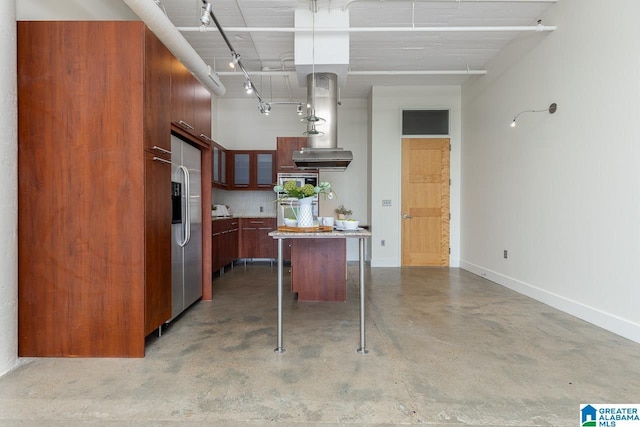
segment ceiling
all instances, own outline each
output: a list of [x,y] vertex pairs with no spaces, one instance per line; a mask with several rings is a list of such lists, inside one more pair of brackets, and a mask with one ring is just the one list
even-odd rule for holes
[[[461,28],[457,31],[411,31],[411,27],[528,27],[528,31],[534,31],[541,16],[556,0],[503,1],[462,0],[429,1],[359,0],[317,0],[318,12],[348,10],[349,27],[360,30],[348,33],[348,72],[345,86],[340,88],[340,98],[367,98],[373,85],[460,85],[471,76],[466,71],[481,73],[489,60],[514,39],[525,32],[518,29],[511,31],[478,31]],[[299,85],[295,74],[294,53],[294,32],[283,30],[294,28],[294,10],[299,9],[312,10],[312,0],[211,0],[212,10],[233,48],[242,57],[241,61],[265,101],[275,100],[298,101],[306,99],[306,88]],[[210,27],[211,31],[202,32],[199,27],[203,4],[202,0],[160,0],[168,16],[207,64],[211,65],[226,88],[225,97],[247,97],[242,85],[245,79],[239,70],[234,73],[228,65],[231,58],[230,50],[212,21]],[[241,28],[260,27],[260,31],[246,32]],[[316,44],[321,37],[320,28],[316,25]],[[389,31],[388,27],[403,28],[407,31]],[[549,33],[537,31],[540,40]],[[278,31],[263,31],[264,26]],[[363,71],[375,74],[356,75]],[[293,72],[283,76],[282,70]],[[416,74],[401,74],[397,72],[410,72]],[[323,47],[315,45],[316,52]],[[443,74],[417,74],[436,72]],[[457,75],[449,72],[464,72]]]
[[[324,16],[327,21],[315,26],[313,48],[316,53],[330,50],[323,42],[323,30],[329,29],[333,18],[348,11],[348,21],[345,41],[348,69],[344,86],[340,87],[339,98],[367,98],[372,86],[425,85],[460,85],[472,75],[485,73],[488,61],[516,38],[526,35],[542,39],[554,29],[553,23],[537,23],[546,10],[559,0],[418,0],[414,1],[382,0],[317,0],[314,18]],[[242,64],[265,101],[305,101],[307,90],[299,85],[295,72],[294,37],[304,31],[310,35],[311,27],[295,26],[294,15],[296,9],[313,10],[312,0],[210,0],[213,12],[234,50],[242,57]],[[163,8],[170,19],[205,62],[213,68],[226,88],[225,98],[244,98],[248,97],[243,88],[244,74],[229,67],[231,51],[212,21],[207,31],[201,31],[202,0],[153,0]],[[120,14],[122,19],[131,19],[132,13],[121,0],[99,0],[88,9],[84,0],[58,0],[53,4],[46,0],[17,0],[18,19],[81,19],[94,13],[93,19],[111,19]]]

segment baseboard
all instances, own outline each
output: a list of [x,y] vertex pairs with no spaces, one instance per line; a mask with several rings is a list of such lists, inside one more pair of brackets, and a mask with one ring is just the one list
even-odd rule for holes
[[575,301],[554,293],[539,288],[529,284],[493,271],[477,265],[461,260],[460,267],[465,270],[508,288],[590,323],[635,342],[640,343],[640,325]]
[[400,267],[400,266],[397,259],[385,258],[371,258],[370,263],[371,267]]

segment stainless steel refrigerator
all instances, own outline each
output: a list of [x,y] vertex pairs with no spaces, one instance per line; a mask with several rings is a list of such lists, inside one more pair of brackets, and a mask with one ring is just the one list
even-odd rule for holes
[[202,296],[202,215],[201,154],[199,150],[172,134],[171,154],[172,170],[172,197],[173,205],[172,238],[172,320]]

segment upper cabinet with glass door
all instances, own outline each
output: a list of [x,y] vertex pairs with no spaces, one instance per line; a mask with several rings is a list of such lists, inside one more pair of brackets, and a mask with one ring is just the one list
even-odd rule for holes
[[226,161],[227,151],[225,148],[214,142],[212,144],[212,186],[216,188],[227,189],[226,168]]
[[231,181],[228,189],[243,190],[260,190],[271,191],[275,183],[276,178],[275,161],[276,151],[240,150],[234,150],[229,152],[229,157],[231,170],[230,173]]

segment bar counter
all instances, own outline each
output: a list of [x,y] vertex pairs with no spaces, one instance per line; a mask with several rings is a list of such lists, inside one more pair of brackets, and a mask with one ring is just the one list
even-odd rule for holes
[[361,354],[366,354],[365,329],[364,314],[365,316],[365,293],[364,270],[365,255],[364,252],[364,240],[371,237],[371,231],[363,229],[339,231],[335,230],[331,231],[304,232],[290,231],[280,230],[270,232],[268,235],[277,240],[278,264],[278,288],[277,317],[277,346],[274,351],[278,353],[286,352],[283,343],[282,309],[283,287],[283,239],[342,239],[355,238],[359,239],[359,277],[360,299],[360,347],[356,350]]

